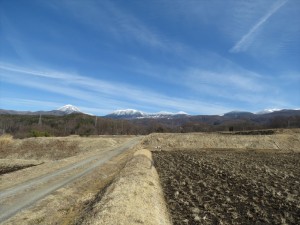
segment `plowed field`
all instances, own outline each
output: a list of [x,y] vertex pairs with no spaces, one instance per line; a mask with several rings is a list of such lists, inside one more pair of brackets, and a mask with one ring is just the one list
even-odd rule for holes
[[198,151],[169,151],[153,152],[153,159],[161,180],[165,196],[174,225],[185,224],[299,224],[300,220],[300,153],[282,153],[250,151],[216,150]]

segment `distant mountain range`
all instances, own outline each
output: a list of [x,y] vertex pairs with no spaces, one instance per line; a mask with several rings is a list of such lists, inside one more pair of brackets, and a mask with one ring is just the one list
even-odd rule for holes
[[0,109],[0,114],[20,115],[47,115],[62,116],[75,113],[85,114],[87,114],[83,112],[78,108],[72,105],[66,105],[64,106],[59,108],[55,110],[47,111],[34,111],[36,112],[28,111],[22,111],[8,110]]
[[[190,115],[186,113],[181,111],[176,113],[168,112],[148,113],[140,111],[133,109],[126,109],[124,110],[117,110],[105,116],[105,118],[118,119],[135,120],[154,119],[168,119],[166,120],[175,119],[183,119],[204,117],[207,118],[213,118],[236,119],[250,119],[267,118],[277,116],[289,116],[300,115],[300,110],[286,109],[266,109],[262,111],[255,113],[248,112],[242,111],[234,111],[226,113],[220,116],[214,115],[209,116],[203,115]],[[78,107],[69,104],[55,110],[47,111],[37,111],[33,112],[29,111],[20,111],[8,110],[0,109],[0,114],[19,115],[49,115],[62,116],[76,113],[79,114],[86,114],[91,115],[80,110]]]
[[279,109],[277,110],[264,110],[257,113],[246,112],[240,111],[234,111],[226,113],[223,115],[224,117],[233,118],[239,118],[260,117],[285,116],[289,116],[300,115],[300,110],[289,109],[285,109],[279,110]]
[[[208,117],[215,117],[218,115],[190,115],[186,113],[181,111],[176,113],[169,112],[147,113],[140,111],[132,109],[127,109],[125,110],[117,110],[112,113],[105,116],[103,116],[107,118],[120,119],[134,120],[137,119],[171,119],[186,118],[203,116]],[[241,118],[249,118],[266,117],[275,116],[273,115],[280,116],[287,116],[300,115],[300,110],[288,109],[265,109],[265,110],[255,113],[244,111],[232,111],[219,116],[217,117],[232,118],[230,119]]]
[[105,116],[105,117],[109,118],[118,119],[151,119],[160,119],[165,118],[163,119],[172,118],[185,117],[189,116],[187,113],[183,112],[171,113],[173,112],[165,112],[151,113],[147,113],[140,111],[132,109],[126,109],[124,110],[117,110],[112,113]]
[[[300,110],[283,109],[281,110],[266,110],[256,113],[241,111],[233,111],[220,115],[189,115],[183,112],[173,113],[169,112],[147,113],[133,109],[119,110],[113,112],[105,116],[94,118],[95,116],[85,113],[75,106],[67,105],[54,110],[48,111],[38,111],[34,112],[26,111],[0,110],[0,134],[4,132],[12,134],[16,137],[21,138],[30,137],[39,135],[62,136],[74,134],[84,135],[101,134],[147,134],[155,132],[183,133],[196,132],[242,131],[283,128],[300,128]],[[46,115],[41,117],[38,115]]]

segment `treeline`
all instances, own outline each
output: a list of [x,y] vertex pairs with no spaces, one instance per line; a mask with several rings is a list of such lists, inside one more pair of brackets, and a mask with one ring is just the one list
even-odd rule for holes
[[185,132],[204,132],[209,131],[207,132],[216,131],[234,131],[261,130],[266,129],[289,128],[300,128],[300,116],[291,116],[287,117],[283,116],[277,116],[264,120],[256,119],[250,120],[252,119],[234,119],[222,121],[216,121],[212,123],[198,122],[190,122],[183,125]]
[[267,116],[251,118],[227,118],[223,116],[195,116],[183,118],[165,119],[141,119],[131,121],[136,125],[151,128],[150,130],[156,132],[170,132],[179,133],[202,132],[208,132],[231,131],[261,130],[265,129],[288,128],[300,128],[300,115],[284,116],[277,116],[272,117]]
[[71,114],[64,116],[58,116],[44,115],[40,116],[34,115],[0,115],[0,134],[5,134],[3,133],[11,134],[16,138],[38,137],[45,136],[45,137],[52,136],[61,136],[78,135],[82,136],[99,135],[144,135],[156,132],[163,132],[167,130],[165,125],[154,123],[150,125],[140,125],[128,120],[121,120],[92,116],[84,114]]
[[35,137],[42,136],[57,136],[80,135],[84,136],[95,135],[113,135],[111,134],[119,135],[136,134],[140,133],[137,126],[133,125],[128,121],[121,121],[109,119],[98,117],[93,117],[88,115],[80,114],[72,114],[64,116],[49,116],[45,115],[41,116],[31,115],[0,115],[0,133],[8,133],[12,135],[17,138]]
[[287,116],[289,117],[279,116],[273,117],[266,120],[232,119],[224,119],[221,117],[206,116],[208,117],[194,117],[170,119],[148,119],[126,120],[111,119],[102,117],[98,117],[82,114],[72,114],[64,116],[49,116],[45,115],[41,116],[29,115],[0,115],[0,134],[7,133],[11,134],[15,137],[20,138],[46,136],[60,136],[79,135],[83,136],[96,135],[146,135],[154,132],[159,133],[163,133],[167,132],[174,133],[203,132],[226,131],[232,131],[255,130],[263,129],[286,128],[300,128],[300,116]]

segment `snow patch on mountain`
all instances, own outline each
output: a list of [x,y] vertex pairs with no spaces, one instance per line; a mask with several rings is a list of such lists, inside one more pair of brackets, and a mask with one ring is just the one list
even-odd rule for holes
[[283,109],[279,109],[273,108],[275,109],[265,109],[256,113],[257,114],[267,114],[272,113],[277,111],[281,111]]
[[78,107],[68,104],[66,105],[61,107],[56,110],[58,110],[67,113],[65,114],[70,114],[75,112],[78,113],[82,113],[80,109]]
[[106,116],[106,117],[119,118],[141,119],[148,118],[164,118],[173,117],[179,115],[184,115],[184,116],[188,115],[188,114],[182,111],[175,113],[163,111],[156,113],[148,113],[141,111],[133,109],[125,109],[123,110],[117,110]]
[[150,114],[148,115],[188,115],[186,112],[180,111],[176,113],[164,111],[161,111],[161,112]]
[[143,115],[147,114],[145,113],[144,112],[133,109],[126,109],[122,110],[117,110],[111,113],[112,114],[118,116],[124,116],[135,115],[139,114],[137,115]]

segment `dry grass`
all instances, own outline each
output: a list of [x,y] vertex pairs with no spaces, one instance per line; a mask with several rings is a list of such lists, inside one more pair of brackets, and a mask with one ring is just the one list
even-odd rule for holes
[[10,135],[4,134],[6,135],[1,135],[0,138],[0,148],[2,148],[6,147],[12,143],[13,141],[13,137]]
[[48,159],[55,160],[64,158],[68,156],[76,155],[78,151],[78,142],[74,140],[74,141],[63,140],[57,139],[52,139],[30,138],[31,139],[18,140],[12,141],[8,144],[0,146],[0,158],[12,158],[35,159]]
[[99,192],[115,179],[115,177],[125,165],[127,161],[131,158],[135,150],[134,148],[121,154],[114,158],[104,165],[101,166],[85,176],[81,179],[76,180],[75,182],[56,191],[42,200],[13,217],[9,220],[4,222],[3,225],[13,225],[17,224],[26,225],[49,224],[71,225],[82,224],[83,219],[87,216],[94,205],[99,199]]
[[[32,210],[21,215],[15,220],[11,220],[8,224],[107,224],[163,224],[161,216],[165,215],[164,211],[158,203],[163,197],[160,187],[159,179],[155,169],[151,164],[151,157],[146,153],[142,155],[137,155],[128,163],[114,183],[108,187],[104,195],[98,198],[96,194],[112,181],[117,173],[121,170],[130,155],[129,153],[123,160],[107,164],[86,177],[70,186],[57,191],[54,195],[48,197]],[[215,148],[224,149],[228,148],[241,149],[260,149],[289,150],[300,151],[300,132],[288,131],[272,135],[233,135],[211,134],[153,134],[145,137],[143,144],[146,148],[163,150]],[[96,137],[88,138],[77,137],[61,138],[34,138],[22,140],[12,140],[4,147],[0,146],[0,158],[12,159],[14,158],[43,160],[48,159],[61,159],[75,155],[67,161],[80,156],[79,154],[90,151],[100,151],[108,147],[116,146],[124,142],[127,138],[111,137]]]
[[35,166],[34,164],[31,164],[27,165],[20,165],[8,166],[4,166],[0,165],[0,175],[1,175],[17,171],[23,169],[30,167]]
[[[34,160],[29,160],[11,159],[0,159],[0,175],[1,175],[13,172],[30,167],[42,164],[44,162],[40,161]],[[0,180],[1,182],[1,178]]]
[[94,137],[90,138],[72,137],[45,137],[22,139],[13,139],[8,137],[3,139],[4,144],[0,144],[0,159],[17,159],[54,160],[58,160],[92,151],[97,151],[112,147],[117,146],[123,143],[131,137]]
[[89,225],[103,224],[110,225],[118,224],[129,225],[139,224],[156,225],[169,225],[171,224],[164,200],[164,199],[158,175],[152,163],[151,153],[147,150],[139,150],[127,164],[113,184],[108,187],[101,200],[94,205],[92,211],[86,217],[82,224]]
[[300,133],[292,131],[286,132],[278,133],[271,135],[232,135],[212,133],[200,133],[178,134],[152,134],[146,137],[143,143],[146,148],[153,150],[162,149],[162,150],[205,149],[256,149],[286,151],[291,151],[300,152]]

